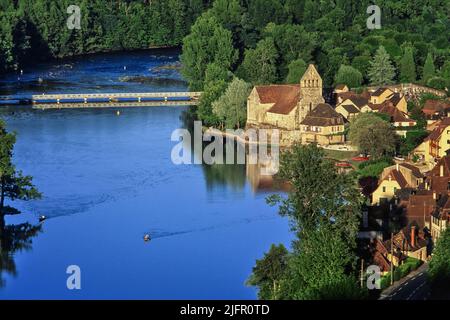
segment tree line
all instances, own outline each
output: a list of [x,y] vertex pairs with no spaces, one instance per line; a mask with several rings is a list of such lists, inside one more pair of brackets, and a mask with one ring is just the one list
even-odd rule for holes
[[[164,46],[178,46],[189,31],[191,25],[208,5],[210,1],[196,0],[82,0],[76,2],[67,0],[0,0],[0,72],[17,69],[31,61],[36,61],[97,52],[121,50],[130,50]],[[80,29],[68,29],[67,20],[70,15],[67,11],[67,7],[74,4],[80,6]]]

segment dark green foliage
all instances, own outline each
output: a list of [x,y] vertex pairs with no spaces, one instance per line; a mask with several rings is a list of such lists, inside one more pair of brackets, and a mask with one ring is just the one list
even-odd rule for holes
[[270,299],[275,300],[280,298],[281,281],[285,276],[287,271],[288,257],[288,250],[281,244],[277,246],[273,244],[272,245],[268,253],[261,259],[257,260],[251,276],[246,283],[251,286],[257,286],[259,289],[258,295],[259,299],[267,300]]
[[449,288],[450,284],[450,228],[447,228],[441,235],[437,241],[436,246],[433,251],[433,255],[429,267],[429,275],[432,285],[435,287]]
[[191,90],[203,90],[205,85],[205,74],[207,66],[212,63],[225,70],[229,70],[237,59],[237,52],[233,47],[231,31],[225,29],[220,25],[215,17],[209,11],[199,18],[191,29],[191,33],[183,41],[183,53],[181,57],[181,61],[183,65],[182,73],[188,82]]
[[416,147],[422,143],[424,139],[428,136],[429,133],[425,130],[423,129],[420,129],[416,130],[411,130],[406,133],[406,137],[404,139],[403,136],[400,140],[399,146],[398,153],[404,156],[408,156]]
[[413,83],[415,82],[417,77],[416,72],[416,66],[414,60],[412,47],[406,47],[404,53],[404,54],[400,62],[400,81],[403,83]]
[[308,67],[306,63],[303,59],[298,59],[291,62],[288,67],[289,70],[286,79],[286,83],[291,84],[298,84]]
[[260,41],[255,49],[250,49],[246,50],[244,60],[238,73],[243,79],[252,84],[270,84],[276,82],[278,77],[277,74],[277,69],[276,62],[278,57],[278,53],[272,38],[267,38]]
[[390,166],[392,165],[392,161],[391,161],[383,159],[380,160],[370,161],[362,163],[359,167],[358,170],[358,175],[360,178],[364,178],[369,177],[378,178],[385,168]]
[[423,66],[423,71],[422,82],[425,84],[427,84],[428,80],[434,77],[436,73],[436,72],[432,55],[430,54],[432,53],[428,53],[426,58],[424,68]]
[[[162,46],[176,46],[181,44],[183,38],[189,31],[191,25],[204,10],[209,1],[195,0],[156,0],[148,1],[140,0],[124,1],[82,0],[77,3],[67,0],[20,0],[11,2],[0,9],[0,71],[20,67],[30,61],[55,57],[62,57],[102,51],[140,49]],[[66,9],[73,4],[79,5],[81,12],[81,29],[68,29],[66,23],[69,16]]]
[[362,201],[353,176],[338,173],[332,161],[325,158],[324,151],[315,145],[304,146],[296,145],[282,154],[279,177],[290,182],[292,188],[287,198],[275,195],[268,198],[270,204],[279,204],[280,215],[289,217],[292,229],[298,236],[293,242],[293,251],[287,255],[285,249],[273,247],[264,259],[258,261],[248,284],[258,286],[260,299],[361,299],[365,297],[365,291],[359,288],[355,272],[356,255],[354,253]]
[[358,147],[358,148],[361,153],[370,154],[373,159],[378,159],[384,156],[393,155],[396,145],[396,134],[391,124],[376,113],[360,113],[350,124],[348,137],[352,144]]
[[16,139],[15,134],[9,133],[6,131],[4,122],[0,120],[0,218],[7,214],[15,213],[16,214],[20,212],[5,205],[5,199],[8,199],[12,201],[17,200],[28,200],[40,198],[41,194],[37,190],[32,183],[32,176],[24,176],[21,171],[17,171],[13,163],[12,164],[13,149]]
[[336,84],[346,84],[349,88],[353,88],[358,87],[362,84],[363,77],[360,71],[350,66],[342,65],[341,65],[336,76],[335,83]]

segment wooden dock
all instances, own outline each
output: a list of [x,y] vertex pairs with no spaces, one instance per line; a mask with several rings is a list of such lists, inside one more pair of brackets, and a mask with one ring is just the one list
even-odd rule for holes
[[164,106],[188,106],[197,104],[202,92],[152,92],[150,93],[96,93],[74,94],[53,94],[31,95],[31,102],[36,109],[51,109],[74,108],[94,108],[117,107]]

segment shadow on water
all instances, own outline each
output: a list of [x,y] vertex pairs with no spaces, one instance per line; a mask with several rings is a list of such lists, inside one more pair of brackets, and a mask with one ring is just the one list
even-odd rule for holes
[[32,238],[36,237],[42,230],[42,225],[32,225],[29,223],[25,223],[14,225],[6,225],[4,217],[0,215],[0,288],[6,285],[3,275],[5,273],[13,276],[17,275],[16,265],[14,260],[14,256],[16,252],[32,250]]

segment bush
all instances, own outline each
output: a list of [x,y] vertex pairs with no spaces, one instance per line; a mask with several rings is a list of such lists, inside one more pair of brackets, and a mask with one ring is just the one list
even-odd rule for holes
[[375,178],[379,177],[379,176],[385,168],[390,166],[393,165],[393,160],[387,157],[383,157],[383,158],[376,160],[370,160],[359,164],[358,168],[358,172],[359,178],[371,177],[375,177]]

